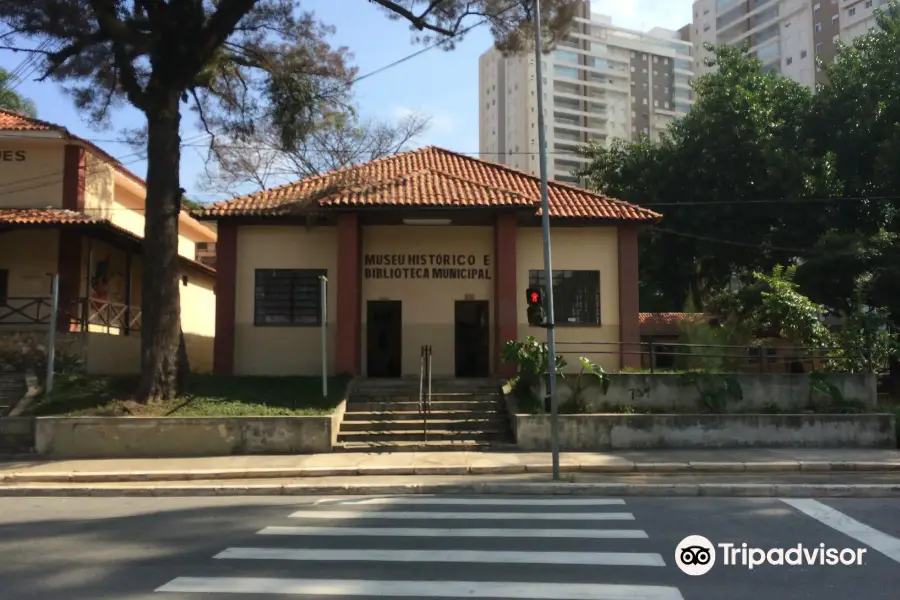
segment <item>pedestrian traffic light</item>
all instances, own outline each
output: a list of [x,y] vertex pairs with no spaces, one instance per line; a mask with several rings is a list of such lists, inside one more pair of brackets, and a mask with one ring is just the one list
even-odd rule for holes
[[528,288],[526,291],[527,311],[528,323],[534,326],[544,326],[546,322],[546,313],[543,306],[543,292],[538,288]]

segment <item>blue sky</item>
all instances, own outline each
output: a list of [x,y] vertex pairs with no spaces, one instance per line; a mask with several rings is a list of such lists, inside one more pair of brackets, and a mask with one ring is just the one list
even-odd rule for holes
[[[478,151],[478,57],[493,43],[489,31],[483,27],[472,30],[453,52],[433,50],[358,83],[354,98],[364,116],[392,121],[410,110],[430,116],[432,120],[430,130],[417,141],[419,145],[439,145],[456,151],[473,153]],[[389,21],[376,6],[364,0],[302,0],[300,6],[306,10],[313,10],[321,20],[337,28],[331,42],[336,46],[347,46],[354,55],[353,63],[363,74],[376,70],[421,48],[412,44],[408,26],[402,21]],[[114,156],[118,157],[139,175],[145,175],[146,163],[136,161],[131,148],[114,140],[122,138],[121,130],[140,127],[143,116],[131,107],[115,111],[112,129],[98,131],[75,109],[71,98],[55,82],[36,83],[33,75],[16,90],[35,101],[39,118],[65,126],[75,134],[90,139]],[[612,16],[614,25],[645,30],[654,27],[678,28],[691,20],[691,0],[592,0],[592,10]],[[193,146],[184,148],[181,173],[183,186],[191,197],[204,202],[225,197],[202,189],[198,186],[203,167],[202,149]],[[25,58],[24,54],[0,50],[0,66],[12,70]],[[192,114],[186,114],[182,134],[184,138],[200,134]]]

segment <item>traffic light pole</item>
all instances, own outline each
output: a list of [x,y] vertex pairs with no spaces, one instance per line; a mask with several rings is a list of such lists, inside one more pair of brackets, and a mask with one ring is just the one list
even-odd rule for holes
[[550,398],[551,428],[552,472],[554,480],[560,480],[558,415],[556,389],[556,359],[554,325],[554,305],[549,213],[548,184],[548,175],[545,128],[543,105],[541,24],[540,11],[540,0],[534,0],[535,16],[535,56],[537,99],[539,156],[541,187],[541,201],[543,248],[545,267],[545,291],[547,320],[548,372],[547,392]]

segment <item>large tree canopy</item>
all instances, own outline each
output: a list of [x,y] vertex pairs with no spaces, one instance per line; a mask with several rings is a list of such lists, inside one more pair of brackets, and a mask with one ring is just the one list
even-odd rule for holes
[[32,117],[36,117],[37,113],[35,105],[31,100],[24,97],[15,91],[16,82],[12,74],[0,67],[0,109],[12,111]]
[[[739,48],[723,46],[714,49],[718,72],[700,77],[694,84],[696,100],[691,112],[670,126],[657,142],[645,138],[636,143],[620,142],[607,149],[595,144],[582,151],[591,160],[582,173],[593,187],[615,196],[661,210],[665,218],[662,227],[645,235],[641,245],[642,292],[643,310],[680,310],[689,298],[698,307],[702,305],[702,290],[726,285],[734,272],[749,274],[755,270],[767,270],[791,257],[788,249],[816,240],[815,222],[798,211],[787,211],[771,199],[804,197],[818,192],[807,176],[815,162],[807,153],[803,125],[813,103],[811,92],[793,81],[766,73],[757,59],[745,57]],[[715,239],[731,242],[725,250]]]
[[[272,127],[282,148],[294,148],[305,139],[323,114],[342,113],[347,107],[354,70],[348,66],[349,51],[329,46],[330,29],[317,21],[312,13],[301,11],[300,0],[4,0],[0,5],[0,20],[7,28],[2,44],[19,49],[23,38],[42,41],[30,51],[43,54],[44,77],[64,83],[72,92],[79,107],[90,111],[98,123],[106,122],[110,109],[126,101],[146,115],[147,185],[142,312],[142,374],[139,399],[170,398],[177,394],[184,365],[179,363],[180,318],[178,276],[177,225],[182,192],[179,178],[181,117],[185,105],[191,106],[208,131],[235,141],[251,140],[260,127]],[[446,49],[476,22],[486,20],[499,46],[507,52],[525,49],[534,6],[533,0],[369,0],[381,7],[389,17],[407,21],[419,41],[444,40]],[[550,44],[563,35],[576,8],[572,0],[543,0],[541,10]]]
[[[658,141],[621,142],[608,149],[595,146],[583,150],[590,162],[583,171],[591,185],[612,195],[658,209],[665,217],[661,226],[645,234],[641,246],[642,310],[681,310],[689,299],[701,310],[705,299],[728,285],[736,275],[750,284],[754,271],[769,272],[776,264],[799,264],[796,276],[800,291],[833,310],[843,310],[860,301],[883,307],[894,280],[893,236],[900,232],[897,203],[900,191],[900,93],[900,7],[895,0],[878,16],[878,27],[839,50],[837,60],[826,68],[830,84],[815,93],[784,77],[766,71],[760,61],[733,47],[712,48],[719,70],[694,81],[695,103],[689,114],[673,123]],[[865,298],[859,299],[859,281],[865,281]],[[895,300],[894,316],[900,317],[900,301]]]

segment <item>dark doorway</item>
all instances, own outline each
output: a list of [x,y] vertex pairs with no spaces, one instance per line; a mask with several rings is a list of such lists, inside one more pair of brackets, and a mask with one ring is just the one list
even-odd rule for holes
[[372,377],[400,377],[402,370],[402,301],[367,301],[367,376]]
[[488,314],[489,310],[489,301],[455,301],[455,373],[457,377],[486,377],[490,375],[490,339]]

